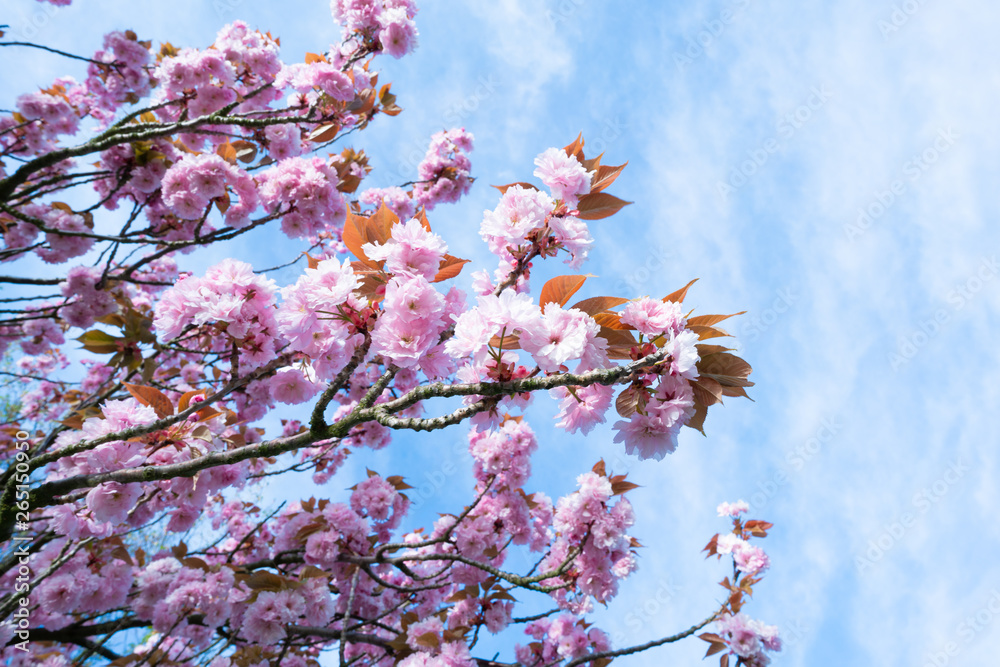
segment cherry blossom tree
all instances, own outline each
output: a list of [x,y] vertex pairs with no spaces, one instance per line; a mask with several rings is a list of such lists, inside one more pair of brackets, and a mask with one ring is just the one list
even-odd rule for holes
[[[0,649],[7,665],[212,665],[598,665],[700,634],[723,664],[760,666],[780,647],[777,629],[745,616],[743,604],[770,563],[757,544],[771,524],[744,518],[746,503],[722,503],[717,511],[732,527],[710,539],[706,554],[733,560],[722,604],[685,630],[635,646],[611,646],[608,635],[585,620],[595,603],[608,604],[637,568],[630,481],[599,463],[579,470],[576,492],[554,500],[532,485],[531,460],[540,443],[524,417],[525,406],[546,392],[558,405],[557,428],[586,434],[616,411],[614,446],[653,465],[675,450],[682,426],[702,430],[709,405],[745,395],[750,367],[717,340],[728,335],[716,325],[730,316],[692,314],[681,305],[691,284],[661,298],[594,295],[574,300],[589,277],[565,274],[533,287],[530,274],[538,262],[561,258],[577,271],[593,245],[588,223],[614,215],[628,203],[607,192],[625,168],[585,156],[583,138],[539,153],[532,175],[539,181],[501,185],[495,209],[484,212],[479,233],[497,262],[472,273],[472,296],[452,284],[469,262],[448,253],[448,242],[432,230],[429,211],[470,191],[473,136],[460,127],[435,133],[413,183],[367,189],[368,157],[347,138],[402,111],[375,68],[379,56],[403,57],[418,44],[412,0],[333,0],[332,15],[342,31],[338,45],[292,64],[281,59],[279,40],[237,20],[205,48],[154,44],[129,31],[108,33],[86,61],[84,81],[62,76],[44,90],[23,94],[0,120],[0,259],[4,264],[0,350],[13,360],[3,379],[19,390],[18,411],[0,432],[0,533],[6,545],[0,564]],[[475,479],[464,507],[440,508],[441,518],[426,530],[412,526],[406,478],[387,470],[353,482],[349,503],[305,497],[265,511],[250,499],[272,475],[307,471],[318,485],[345,481],[339,471],[353,451],[388,447],[396,431],[433,431],[464,427]],[[233,258],[194,272],[178,270],[179,256],[263,228],[301,242],[296,282],[279,286],[264,269]],[[478,651],[485,634],[500,634],[510,650],[491,659]],[[155,527],[175,537],[169,548],[146,551],[142,537]],[[281,403],[299,414],[276,431],[267,418]],[[6,41],[5,50],[47,48],[51,46]],[[528,616],[518,611],[541,600],[549,610]],[[513,566],[515,552],[532,566]]]

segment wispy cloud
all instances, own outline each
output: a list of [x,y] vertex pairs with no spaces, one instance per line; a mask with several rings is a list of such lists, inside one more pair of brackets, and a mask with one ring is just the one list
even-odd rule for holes
[[[418,16],[422,45],[413,58],[383,63],[407,112],[377,124],[357,143],[377,157],[376,168],[397,170],[431,133],[455,122],[476,131],[475,172],[482,177],[465,202],[433,211],[432,222],[460,255],[488,260],[475,236],[482,210],[497,202],[487,183],[526,179],[535,155],[584,131],[591,147],[601,135],[610,162],[630,161],[614,192],[636,202],[610,221],[594,222],[596,272],[604,293],[661,296],[698,276],[687,302],[701,312],[751,311],[731,323],[755,369],[754,403],[731,401],[708,416],[708,440],[690,431],[670,459],[651,465],[622,457],[608,424],[586,438],[568,437],[551,429],[551,410],[540,402],[531,412],[541,443],[532,484],[556,494],[571,490],[574,476],[602,456],[643,486],[631,494],[639,519],[634,533],[644,544],[640,570],[603,618],[622,643],[646,640],[685,628],[711,611],[723,570],[698,554],[713,532],[726,528],[713,514],[717,502],[744,497],[778,526],[768,541],[774,568],[746,611],[785,628],[788,645],[776,664],[990,664],[1000,635],[1000,568],[989,558],[1000,546],[995,514],[1000,495],[994,412],[1000,403],[995,337],[1000,323],[1000,280],[989,269],[1000,254],[998,130],[1000,41],[994,38],[999,9],[985,0],[788,3],[775,0],[722,0],[697,7],[647,2],[628,6],[585,0],[502,0],[492,3],[427,3]],[[144,35],[196,46],[210,42],[221,22],[208,3],[150,3],[140,16],[124,6],[84,17],[85,2],[49,20],[37,40],[85,53],[98,45],[93,30],[132,27]],[[223,20],[253,16],[255,24],[281,35],[290,59],[337,38],[323,1],[310,6],[308,19],[248,1]],[[419,440],[428,447],[414,455],[366,454],[364,461],[396,473],[402,466],[434,476],[437,453],[455,442]],[[0,73],[8,92],[48,84],[51,64],[32,60],[32,66]],[[699,660],[705,648],[695,643],[621,660],[622,664],[648,665]],[[446,485],[426,499],[422,512],[450,511],[462,496]],[[260,266],[276,263],[247,246],[239,250]],[[454,480],[465,480],[464,458],[456,454]],[[969,468],[951,484],[946,479],[956,462]],[[27,17],[39,4],[18,0],[15,8]],[[872,542],[882,554],[860,572]],[[568,471],[567,456],[587,464]],[[905,363],[892,363],[906,343]],[[927,488],[935,500],[914,500]]]

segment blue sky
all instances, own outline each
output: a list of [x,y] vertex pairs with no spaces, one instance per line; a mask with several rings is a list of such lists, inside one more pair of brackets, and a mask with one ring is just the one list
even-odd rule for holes
[[[410,181],[431,132],[462,124],[476,135],[474,190],[461,203],[435,210],[430,221],[456,254],[492,264],[476,233],[484,209],[494,207],[497,193],[487,185],[529,178],[536,153],[568,143],[580,132],[613,163],[630,161],[613,192],[636,203],[609,220],[592,223],[597,247],[586,270],[599,276],[588,294],[663,295],[697,277],[687,302],[701,312],[749,311],[730,326],[754,372],[753,402],[731,400],[708,416],[707,439],[690,430],[675,454],[661,462],[638,462],[621,454],[607,426],[584,438],[553,431],[548,401],[537,401],[530,414],[541,443],[532,484],[555,495],[571,490],[574,477],[602,457],[643,487],[630,495],[640,517],[634,532],[645,546],[638,571],[609,609],[596,614],[621,644],[643,641],[684,629],[713,610],[724,568],[698,554],[713,532],[726,529],[713,510],[720,501],[743,498],[777,527],[767,541],[773,566],[747,612],[784,628],[787,644],[775,665],[980,665],[994,661],[1000,626],[1000,586],[996,422],[999,366],[993,346],[1000,308],[998,204],[998,7],[984,0],[794,3],[754,0],[692,3],[501,0],[487,3],[427,2],[418,16],[421,47],[407,59],[380,61],[405,113],[380,120],[356,142],[373,157],[373,185]],[[6,0],[0,19],[17,35],[80,53],[93,52],[103,31],[131,27],[143,38],[204,47],[223,23],[239,18],[281,37],[286,60],[325,48],[337,35],[324,2],[275,3],[247,0],[144,2],[87,2],[58,10],[27,0]],[[442,435],[401,439],[399,448],[359,458],[322,492],[338,499],[364,465],[429,481],[454,457],[456,471],[416,511],[425,521],[467,499],[467,460],[458,452],[465,434],[459,429]],[[3,51],[2,104],[74,68],[53,58]],[[699,664],[703,643],[691,642],[619,661],[622,665]],[[257,236],[227,251],[262,268],[296,250]],[[186,260],[195,271],[222,257],[200,254]],[[538,275],[563,272],[555,264]]]

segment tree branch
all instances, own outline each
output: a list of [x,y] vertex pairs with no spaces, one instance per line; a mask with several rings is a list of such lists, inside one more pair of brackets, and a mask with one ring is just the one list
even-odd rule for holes
[[643,644],[621,649],[601,652],[577,658],[568,663],[563,667],[570,667],[606,658],[612,658],[637,653],[669,643],[678,641],[692,635],[716,619],[722,611],[721,609],[706,619],[682,632]]
[[[646,367],[661,363],[668,351],[661,349],[650,355],[624,365],[606,369],[598,369],[579,374],[568,373],[496,383],[469,383],[448,385],[437,383],[413,389],[401,398],[365,409],[356,408],[353,412],[319,433],[311,431],[225,452],[214,452],[192,460],[168,465],[131,468],[103,473],[76,476],[41,485],[30,496],[31,508],[50,506],[55,498],[80,488],[91,488],[101,483],[112,481],[121,483],[148,482],[178,477],[190,477],[207,468],[236,463],[252,458],[276,456],[322,440],[345,437],[357,425],[405,408],[421,400],[437,397],[476,395],[500,396],[565,386],[613,385]],[[89,449],[100,443],[126,439],[150,433],[165,427],[177,420],[175,416],[147,426],[111,434],[89,441]],[[6,539],[12,524],[13,506],[0,505],[0,514],[5,520],[0,523],[0,538]],[[81,446],[77,445],[59,450],[43,458],[53,460]]]
[[28,42],[13,41],[15,42],[0,42],[0,46],[20,46],[38,49],[66,57],[102,66],[111,67],[112,63],[103,62],[70,53],[49,47]]

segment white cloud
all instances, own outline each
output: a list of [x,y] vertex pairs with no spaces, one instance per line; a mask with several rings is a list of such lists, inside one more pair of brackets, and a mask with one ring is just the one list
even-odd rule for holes
[[[986,664],[1000,632],[1000,620],[988,622],[967,641],[958,624],[985,608],[1000,580],[998,567],[984,564],[1000,545],[995,418],[1000,274],[986,280],[979,271],[1000,249],[997,220],[998,89],[996,7],[984,0],[924,3],[891,31],[878,22],[893,20],[893,2],[804,5],[768,0],[723,2],[713,8],[637,6],[626,17],[613,5],[571,2],[575,9],[555,24],[546,15],[561,5],[504,0],[493,3],[429,3],[419,16],[422,46],[412,61],[389,62],[406,114],[373,125],[363,145],[391,168],[448,121],[447,112],[474,94],[480,77],[496,74],[501,86],[458,120],[477,132],[476,171],[483,179],[465,203],[433,212],[454,251],[485,258],[474,239],[480,212],[497,199],[483,184],[528,178],[532,158],[581,118],[597,125],[619,111],[627,128],[609,145],[609,160],[632,162],[612,191],[637,202],[615,218],[592,225],[603,264],[589,266],[609,293],[661,295],[699,276],[687,302],[701,313],[752,309],[730,327],[743,335],[743,352],[755,367],[754,403],[731,400],[708,417],[708,440],[688,432],[676,454],[658,464],[624,463],[642,488],[631,494],[640,521],[634,533],[644,544],[642,567],[607,614],[608,622],[635,643],[677,631],[706,615],[720,595],[721,568],[697,552],[723,524],[713,516],[717,502],[762,494],[761,516],[778,524],[766,542],[775,565],[746,611],[771,623],[801,629],[780,664],[920,664],[951,640],[962,649],[952,664]],[[598,457],[618,453],[607,425],[585,440],[557,435],[539,418],[536,487],[565,487]],[[153,4],[140,18],[123,5],[91,23],[125,28],[127,18],[141,34],[192,44],[208,43],[221,22],[204,7],[196,23],[173,5]],[[322,5],[311,22],[273,10],[258,23],[283,36],[288,58],[332,39],[333,28]],[[40,40],[82,53],[96,47],[96,36],[55,18]],[[905,511],[915,515],[913,525],[863,574],[855,562]],[[725,8],[735,8],[731,21],[683,68],[673,59]],[[957,456],[971,469],[923,512],[913,496],[943,476]],[[632,666],[701,659],[700,641],[621,660]],[[2,74],[8,90],[28,90],[50,81],[42,62]],[[623,614],[644,607],[666,579],[679,583],[679,592],[631,625]],[[844,424],[799,466],[791,461],[797,448],[808,445],[831,416]],[[948,126],[959,134],[924,170],[913,164]],[[875,211],[884,208],[860,234],[848,234],[862,210]],[[724,200],[718,190],[739,169],[746,178]],[[908,340],[913,353],[894,370],[891,357]],[[595,48],[605,60],[591,68],[579,65]],[[246,3],[228,19],[259,12],[259,3]],[[818,105],[813,88],[827,86],[831,99]],[[583,462],[578,471],[564,467],[569,454]],[[754,167],[742,167],[763,149],[767,155]],[[948,320],[923,326],[942,309]],[[885,202],[895,180],[904,190]],[[37,3],[24,1],[17,8],[35,12]]]
[[[681,248],[681,264],[698,268],[710,293],[752,295],[791,281],[803,286],[804,299],[759,337],[771,345],[753,348],[768,355],[759,365],[754,408],[770,418],[768,442],[800,429],[803,415],[818,415],[831,408],[849,417],[849,425],[817,463],[796,476],[773,504],[794,521],[802,533],[777,544],[771,588],[755,602],[759,609],[790,609],[807,599],[813,628],[828,627],[849,603],[851,641],[860,653],[848,662],[918,662],[970,602],[952,593],[959,584],[984,592],[987,584],[963,580],[969,556],[960,536],[987,518],[982,508],[997,499],[987,471],[976,466],[959,486],[921,515],[911,496],[946,470],[959,445],[971,461],[993,455],[982,451],[993,431],[974,416],[989,404],[979,399],[979,376],[996,373],[995,355],[983,355],[996,322],[997,282],[968,282],[1000,247],[991,182],[999,174],[987,157],[996,153],[995,110],[999,97],[976,61],[997,51],[988,26],[997,9],[985,3],[926,4],[884,40],[877,23],[893,6],[850,3],[814,9],[772,3],[755,3],[716,43],[683,77],[663,72],[669,108],[647,149],[660,196],[654,207],[670,222],[659,234]],[[710,186],[773,133],[784,114],[802,104],[810,86],[828,84],[833,96],[721,208]],[[866,577],[857,576],[851,558],[905,511],[915,514],[918,522]],[[900,334],[911,336],[940,308],[950,316],[920,347],[905,368],[893,374],[888,360]],[[862,235],[848,241],[844,229],[897,179],[906,189]],[[916,602],[908,592],[915,582],[935,582],[934,604]],[[961,285],[980,288],[961,310],[946,298]],[[790,664],[804,664],[806,651],[825,642],[816,635],[796,647]],[[934,140],[950,126],[961,136],[945,149]],[[768,454],[744,447],[734,467]],[[798,582],[781,570],[797,561],[810,567],[795,569]],[[825,606],[818,598],[839,585],[840,593]],[[717,79],[697,76],[713,68],[725,73]],[[997,547],[997,532],[990,530],[985,543]],[[727,435],[740,434],[739,425],[726,424]],[[925,151],[929,161],[912,162]]]

